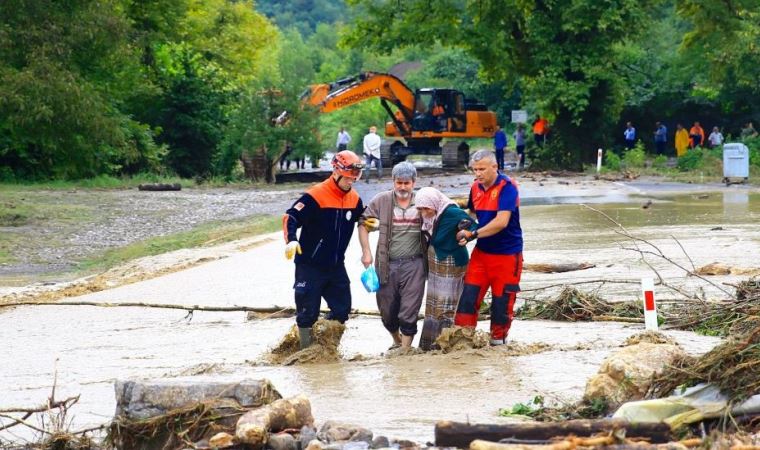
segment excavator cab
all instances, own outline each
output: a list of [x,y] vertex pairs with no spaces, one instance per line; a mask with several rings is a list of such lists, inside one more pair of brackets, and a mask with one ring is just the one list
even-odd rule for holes
[[458,91],[450,89],[420,89],[415,92],[415,109],[411,128],[415,131],[424,131],[443,132],[450,131],[461,132],[465,131],[466,119],[464,95]]

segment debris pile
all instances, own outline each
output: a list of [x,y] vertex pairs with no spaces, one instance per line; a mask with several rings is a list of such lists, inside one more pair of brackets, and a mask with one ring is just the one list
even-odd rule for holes
[[333,362],[341,360],[338,349],[341,339],[346,327],[338,321],[319,319],[312,328],[313,342],[311,346],[301,351],[299,345],[299,334],[297,326],[293,325],[289,331],[265,358],[269,363],[279,365],[286,365]]
[[527,303],[519,312],[520,317],[526,319],[539,319],[561,321],[591,321],[601,317],[633,317],[638,318],[643,317],[643,306],[638,302],[608,302],[596,294],[583,292],[575,288],[565,287],[555,300],[547,302],[535,302],[531,304]]
[[490,339],[489,334],[483,331],[477,330],[473,328],[454,326],[442,330],[441,335],[437,338],[435,342],[439,347],[443,353],[448,353],[452,352],[485,347],[489,345]]
[[648,394],[649,398],[658,398],[671,395],[677,388],[694,386],[700,383],[708,383],[716,385],[731,401],[740,401],[760,392],[760,325],[748,334],[733,336],[704,355],[698,358],[684,358],[677,361],[656,377]]

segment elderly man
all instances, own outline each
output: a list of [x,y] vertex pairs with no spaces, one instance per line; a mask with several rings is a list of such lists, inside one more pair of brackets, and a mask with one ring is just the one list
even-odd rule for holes
[[478,312],[482,301],[490,286],[492,294],[491,315],[491,345],[505,344],[513,316],[513,310],[521,276],[523,260],[522,256],[523,242],[519,216],[519,200],[518,187],[515,181],[498,172],[496,157],[492,151],[480,150],[471,157],[471,165],[476,177],[469,194],[468,209],[476,216],[480,227],[474,231],[464,230],[456,234],[461,246],[472,240],[478,239],[464,278],[464,288],[460,298],[455,318],[455,325],[474,328],[477,324]]
[[365,224],[372,219],[379,219],[380,224],[375,264],[380,280],[380,288],[376,295],[377,302],[383,324],[393,338],[393,347],[409,348],[417,331],[417,319],[423,298],[426,276],[426,259],[422,257],[426,249],[426,241],[421,229],[422,220],[419,212],[415,205],[414,187],[417,173],[415,167],[410,162],[401,162],[392,169],[393,186],[392,190],[379,193],[370,201],[360,221],[365,227],[359,227],[359,239],[362,249],[362,262],[366,268],[374,262],[369,243],[369,229],[374,228]]
[[[298,326],[301,350],[310,346],[312,341],[311,328],[318,319],[322,297],[326,301],[330,311],[326,318],[344,323],[347,319],[351,308],[350,284],[344,264],[344,255],[356,224],[364,209],[361,199],[352,186],[361,176],[363,167],[361,160],[355,153],[346,150],[336,154],[332,160],[333,172],[327,180],[308,189],[286,212],[283,218],[283,231],[286,243],[285,255],[288,260],[295,258],[295,301],[297,313],[296,320]],[[295,233],[301,228],[300,237]]]
[[[371,170],[373,162],[377,168],[378,181],[382,176],[382,166],[381,153],[380,149],[382,144],[381,138],[376,133],[378,129],[374,126],[369,127],[369,133],[363,138],[363,152],[366,159],[366,167],[368,171]],[[369,182],[369,173],[366,179],[367,184]]]

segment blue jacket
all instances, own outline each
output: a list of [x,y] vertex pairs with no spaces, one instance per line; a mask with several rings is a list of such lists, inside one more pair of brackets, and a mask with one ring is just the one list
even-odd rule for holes
[[500,129],[500,130],[496,131],[494,135],[494,148],[497,149],[505,149],[508,143],[508,139],[504,131]]

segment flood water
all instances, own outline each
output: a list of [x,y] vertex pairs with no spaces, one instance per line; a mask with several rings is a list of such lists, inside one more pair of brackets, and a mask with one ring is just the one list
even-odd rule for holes
[[[392,342],[377,317],[352,317],[342,341],[343,363],[287,367],[259,365],[260,357],[293,325],[293,319],[246,321],[244,313],[195,313],[189,321],[182,311],[149,309],[40,306],[0,312],[0,408],[43,405],[57,372],[57,398],[81,394],[80,402],[71,411],[74,430],[110,421],[115,405],[112,381],[127,378],[190,377],[222,379],[268,378],[285,397],[304,392],[310,399],[318,425],[329,419],[359,424],[383,435],[424,442],[433,440],[433,425],[438,419],[499,423],[498,410],[543,394],[550,403],[579,401],[587,378],[596,372],[602,360],[629,336],[642,330],[642,325],[611,323],[568,323],[515,320],[510,337],[513,349],[495,348],[472,353],[385,358],[382,354]],[[526,196],[521,209],[526,263],[591,262],[596,268],[561,274],[523,273],[523,297],[550,296],[552,291],[535,290],[547,285],[598,279],[637,280],[652,273],[626,238],[612,231],[608,219],[576,203],[582,200],[620,222],[632,234],[651,242],[679,264],[701,266],[715,261],[744,268],[760,264],[756,256],[760,248],[760,195],[736,188],[714,193],[670,194],[628,190],[613,196],[556,195],[547,200]],[[136,301],[190,305],[291,305],[293,266],[283,259],[279,240],[239,254],[157,278],[73,299],[108,302]],[[667,331],[693,355],[710,350],[719,340],[685,332]],[[650,262],[667,281],[690,288],[697,285],[672,264],[654,259]],[[638,285],[606,285],[598,291],[611,299],[637,298]],[[351,280],[358,280],[361,269],[359,247],[355,237],[345,259]],[[356,309],[375,309],[374,298],[354,282],[351,288]],[[514,350],[535,343],[547,344],[543,350],[516,355]],[[8,433],[21,427],[0,434],[2,439],[23,440],[29,435]],[[716,288],[706,287],[706,295],[722,295]],[[671,292],[657,291],[658,298],[673,297]],[[719,282],[736,280],[730,277],[714,277]]]

